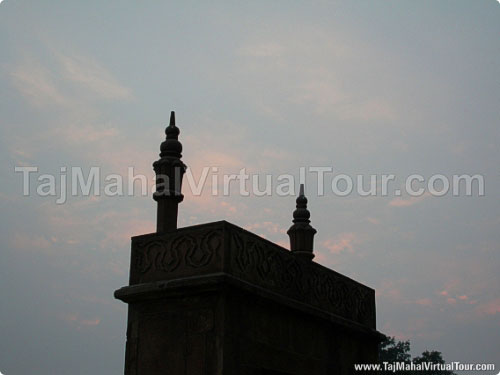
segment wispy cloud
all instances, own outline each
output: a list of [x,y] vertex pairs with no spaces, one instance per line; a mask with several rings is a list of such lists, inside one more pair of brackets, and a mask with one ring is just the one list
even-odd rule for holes
[[67,313],[60,315],[61,319],[75,326],[77,330],[79,330],[86,327],[91,327],[96,326],[100,324],[101,320],[100,318],[93,318],[89,319],[81,318],[79,313]]
[[500,314],[500,298],[496,298],[498,299],[491,300],[478,306],[477,305],[476,312],[480,315],[493,315]]
[[[10,75],[13,86],[31,106],[47,115],[48,120],[42,120],[22,128],[24,132],[30,131],[29,136],[21,136],[14,129],[16,124],[8,125],[12,130],[5,133],[6,143],[12,157],[21,164],[38,157],[36,152],[49,146],[75,155],[82,160],[101,160],[104,165],[113,167],[116,172],[123,172],[125,165],[139,165],[144,166],[150,164],[150,160],[145,161],[145,155],[138,151],[138,145],[132,140],[121,136],[117,125],[103,120],[103,114],[95,102],[104,99],[127,100],[133,97],[132,90],[119,83],[103,66],[90,57],[64,55],[59,52],[53,52],[54,61],[47,61],[28,59],[12,68]],[[43,131],[31,132],[31,126],[43,127]]]
[[277,235],[275,234],[283,235],[286,233],[286,229],[281,225],[280,224],[269,221],[264,221],[264,222],[248,224],[244,228],[250,231],[253,231],[263,236],[266,234]]
[[38,64],[31,62],[27,62],[19,65],[10,73],[13,80],[14,87],[33,105],[37,107],[44,107],[48,105],[53,105],[64,106],[69,103],[68,99],[57,87],[53,77],[49,70]]
[[325,77],[320,80],[314,80],[306,82],[300,88],[300,95],[295,95],[293,101],[296,103],[307,105],[311,105],[315,113],[322,115],[333,115],[342,120],[358,120],[365,121],[382,120],[387,121],[395,119],[396,113],[390,102],[381,97],[372,97],[364,98],[349,92],[345,89],[341,83],[331,77],[329,78]]
[[[274,35],[273,40],[263,40],[257,36],[236,49],[236,55],[240,57],[241,67],[249,77],[258,76],[260,80],[267,76],[270,83],[293,76],[292,90],[284,93],[280,84],[279,96],[284,97],[295,106],[300,106],[304,110],[325,117],[333,117],[344,121],[365,122],[373,121],[388,122],[395,120],[398,115],[394,102],[379,90],[375,90],[370,86],[363,90],[357,90],[346,83],[353,74],[352,70],[353,62],[369,58],[368,56],[378,53],[361,41],[339,33],[333,33],[320,27],[310,27],[306,29],[289,30],[285,33]],[[259,109],[277,119],[284,117],[279,112],[279,104],[270,110],[268,101],[265,105],[259,105]],[[310,59],[314,55],[317,59]]]
[[285,51],[285,47],[281,44],[272,42],[264,42],[250,45],[246,45],[241,47],[237,50],[237,54],[243,56],[256,57],[260,58],[273,57],[278,57],[283,55]]
[[407,285],[407,280],[401,280],[403,279],[396,280],[392,280],[386,279],[379,284],[376,289],[375,288],[377,297],[381,297],[384,299],[388,300],[392,303],[396,303],[400,304],[406,302],[405,295],[403,290],[403,286]]
[[431,306],[432,304],[432,303],[431,299],[427,298],[422,298],[415,301],[415,303],[419,305],[426,306]]
[[56,54],[57,57],[63,68],[63,75],[67,80],[75,83],[91,91],[101,97],[107,99],[130,99],[132,96],[132,90],[120,84],[111,74],[111,73],[93,59],[88,57],[78,56],[71,56]]
[[394,198],[389,202],[389,206],[396,207],[407,207],[412,206],[418,203],[431,196],[432,195],[428,192],[427,192],[422,195],[418,197],[411,197],[407,198],[399,197]]
[[323,246],[329,250],[333,254],[339,254],[343,252],[350,252],[350,253],[354,252],[354,246],[359,240],[355,233],[349,232],[340,234],[333,239],[329,239],[323,242]]
[[92,98],[122,100],[127,100],[133,97],[132,90],[118,82],[111,73],[91,57],[65,55],[58,52],[54,54],[55,60],[50,64],[51,70],[47,65],[36,59],[28,59],[12,68],[10,73],[14,87],[33,105],[39,108],[53,109],[54,106],[76,109],[88,105],[85,101],[89,97],[74,91],[78,89],[91,94]]
[[87,142],[94,142],[101,141],[106,138],[116,137],[119,133],[117,128],[113,127],[97,127],[93,125],[89,124],[84,124],[80,125],[72,124],[58,131],[59,135],[64,137],[66,141],[78,143]]
[[35,252],[42,251],[47,254],[54,255],[54,251],[51,250],[52,244],[50,240],[46,236],[42,235],[23,233],[17,232],[12,235],[11,240],[11,246],[16,249],[24,251]]

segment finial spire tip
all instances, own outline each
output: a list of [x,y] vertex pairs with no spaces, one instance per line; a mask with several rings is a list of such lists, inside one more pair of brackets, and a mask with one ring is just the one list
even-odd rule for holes
[[171,111],[170,120],[170,126],[175,126],[175,111]]

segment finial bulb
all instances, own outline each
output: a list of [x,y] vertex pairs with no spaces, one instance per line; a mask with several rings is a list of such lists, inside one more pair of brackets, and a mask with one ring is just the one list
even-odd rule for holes
[[305,259],[310,260],[314,258],[313,247],[313,238],[316,232],[316,231],[310,224],[310,213],[307,208],[308,201],[304,193],[305,188],[304,184],[300,184],[299,194],[296,200],[296,208],[293,214],[293,224],[287,232],[290,238],[290,248],[293,254]]

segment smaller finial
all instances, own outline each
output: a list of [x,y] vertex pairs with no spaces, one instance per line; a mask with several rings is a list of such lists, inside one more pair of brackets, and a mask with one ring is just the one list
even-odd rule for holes
[[301,222],[309,223],[310,213],[307,209],[307,205],[308,201],[304,194],[304,184],[301,184],[300,187],[299,195],[296,200],[296,209],[293,213],[294,223]]
[[178,137],[180,132],[179,128],[175,125],[175,112],[171,111],[169,126],[166,127],[165,132],[166,136],[166,140],[161,144],[160,151],[161,149],[160,157],[168,156],[177,158],[181,158],[182,144],[178,141]]
[[178,139],[179,134],[180,132],[179,128],[176,127],[175,116],[175,112],[171,111],[169,126],[165,129],[165,132],[167,136],[167,139]]
[[290,250],[296,255],[306,259],[311,260],[314,258],[313,249],[313,238],[317,231],[310,225],[310,213],[307,208],[308,201],[304,192],[304,184],[300,185],[299,195],[296,200],[296,208],[293,214],[293,224],[287,232],[290,238]]

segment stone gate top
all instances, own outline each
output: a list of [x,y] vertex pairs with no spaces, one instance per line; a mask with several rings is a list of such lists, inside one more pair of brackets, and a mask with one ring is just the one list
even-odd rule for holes
[[277,298],[281,297],[339,318],[339,322],[349,320],[370,328],[375,328],[375,295],[374,290],[323,266],[296,256],[288,250],[226,221],[221,221],[182,228],[171,232],[146,234],[132,238],[132,246],[130,276],[130,286],[116,291],[116,297],[128,302],[144,292],[144,285],[149,285],[149,294],[161,293],[165,287],[179,279],[194,278],[224,278],[229,282],[274,294]]
[[153,165],[158,180],[153,198],[157,203],[157,232],[132,237],[129,285],[115,291],[115,297],[128,304],[128,313],[125,375],[213,375],[322,375],[327,374],[352,375],[355,363],[376,363],[380,335],[376,329],[374,290],[313,261],[314,255],[313,241],[316,230],[312,227],[303,185],[297,198],[291,226],[287,232],[291,243],[289,250],[228,222],[221,221],[181,228],[177,227],[178,205],[184,199],[181,190],[183,177],[186,167],[181,160],[182,146],[178,138],[180,132],[172,112],[165,139],[160,148],[160,158]]

